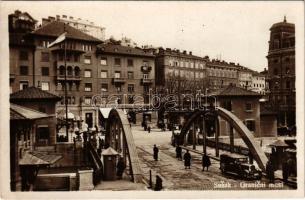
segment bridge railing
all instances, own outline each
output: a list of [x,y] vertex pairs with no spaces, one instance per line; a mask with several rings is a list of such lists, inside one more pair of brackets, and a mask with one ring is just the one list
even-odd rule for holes
[[[229,151],[234,151],[231,153],[235,153],[248,156],[250,151],[249,150],[248,148],[242,146],[236,145],[233,146],[233,148],[231,148],[231,145],[227,143],[219,142],[218,143],[218,148],[222,150]],[[216,146],[216,145],[215,141],[207,139],[206,142],[206,144],[207,146],[215,148]]]
[[100,157],[94,147],[92,143],[91,142],[87,142],[86,147],[87,145],[88,152],[91,159],[93,163],[94,172],[94,176],[93,178],[94,184],[96,184],[102,179],[103,175],[103,164]]

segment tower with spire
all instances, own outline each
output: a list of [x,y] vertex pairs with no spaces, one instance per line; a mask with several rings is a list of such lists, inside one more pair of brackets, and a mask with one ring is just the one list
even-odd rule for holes
[[295,24],[287,22],[286,16],[284,16],[283,22],[276,23],[271,26],[270,31],[269,49],[267,57],[268,61],[268,67],[269,83],[270,91],[269,102],[272,109],[278,113],[278,126],[291,126],[295,125],[295,108],[296,104],[295,95],[296,97],[295,90]]

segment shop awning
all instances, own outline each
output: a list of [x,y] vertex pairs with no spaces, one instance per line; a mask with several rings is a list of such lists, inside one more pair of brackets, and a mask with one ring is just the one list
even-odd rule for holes
[[10,111],[11,119],[30,119],[30,120],[43,118],[52,117],[44,113],[28,108],[14,104],[11,103],[10,106]]
[[45,153],[41,152],[27,152],[19,162],[19,165],[48,165],[53,164],[57,161],[62,158],[62,156],[58,154]]
[[108,119],[109,115],[110,112],[112,108],[99,108],[100,111],[102,115],[105,119]]
[[276,141],[270,144],[269,145],[269,146],[274,147],[288,147],[288,146],[284,141],[280,140],[276,140]]

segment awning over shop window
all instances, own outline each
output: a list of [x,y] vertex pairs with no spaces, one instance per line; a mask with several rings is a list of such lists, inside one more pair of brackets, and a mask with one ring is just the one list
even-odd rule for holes
[[28,108],[14,104],[11,103],[10,106],[10,111],[11,119],[30,119],[30,120],[43,118],[50,117],[50,116],[44,113]]
[[50,154],[39,152],[27,152],[19,162],[19,165],[48,165],[53,164],[57,161],[62,158],[62,156],[58,154]]
[[102,115],[105,119],[108,119],[109,115],[110,112],[112,108],[99,108],[100,111]]

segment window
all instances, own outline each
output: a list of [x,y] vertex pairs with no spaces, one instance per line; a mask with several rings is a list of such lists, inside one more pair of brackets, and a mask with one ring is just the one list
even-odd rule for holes
[[28,52],[26,51],[20,51],[19,58],[21,60],[28,60]]
[[116,86],[116,91],[119,92],[123,91],[122,90],[121,86],[119,85]]
[[252,103],[248,102],[246,102],[245,107],[246,111],[252,111]]
[[101,71],[101,78],[107,78],[107,71]]
[[84,71],[84,77],[89,78],[90,78],[92,74],[91,75],[91,70],[87,69]]
[[91,64],[91,56],[85,56],[84,59],[84,63],[87,64]]
[[108,84],[104,83],[102,83],[101,86],[101,91],[103,92],[107,92],[108,90]]
[[289,74],[290,72],[290,71],[289,67],[286,67],[286,74]]
[[49,91],[49,82],[41,82],[41,89],[45,91]]
[[290,89],[291,86],[290,81],[286,81],[286,89]]
[[41,61],[44,62],[49,62],[49,53],[47,52],[41,52]]
[[119,58],[115,58],[114,62],[115,60],[115,65],[118,66],[122,65],[121,64],[121,59]]
[[101,65],[107,65],[107,58],[102,57],[100,61]]
[[20,66],[20,75],[28,75],[28,66]]
[[127,62],[127,66],[129,66],[129,67],[133,66],[133,60],[132,59],[128,59]]
[[134,84],[128,84],[128,91],[129,93],[133,93],[134,91]]
[[78,77],[80,76],[80,68],[76,66],[74,69],[75,76]]
[[245,124],[249,130],[254,132],[255,130],[255,121],[253,120],[245,120]]
[[273,71],[274,76],[275,75],[278,75],[278,70],[275,68]]
[[148,79],[148,74],[144,73],[143,75],[143,79]]
[[49,76],[49,67],[42,67],[41,70],[42,76]]
[[21,81],[19,82],[20,86],[20,90],[22,90],[28,87],[28,83],[29,85],[28,81]]
[[72,76],[73,74],[73,70],[71,66],[68,66],[67,69],[67,74],[68,76]]
[[85,101],[84,99],[85,104],[86,104],[90,105],[91,103],[91,97],[85,97]]
[[134,73],[130,71],[128,73],[128,79],[133,79],[134,77]]
[[232,111],[232,105],[231,101],[223,101],[222,103],[222,107],[228,110],[228,111]]
[[[143,60],[143,66],[149,66],[149,62],[145,60]],[[171,61],[170,60],[170,62],[171,62]],[[170,65],[171,65],[171,64],[170,63]]]
[[90,92],[92,91],[92,83],[85,83],[85,91]]
[[45,125],[41,125],[37,128],[37,132],[38,140],[48,140],[49,138],[49,133],[50,135],[49,131],[49,127]]
[[116,73],[115,71],[115,77],[113,78],[121,78],[121,73],[117,71]]

